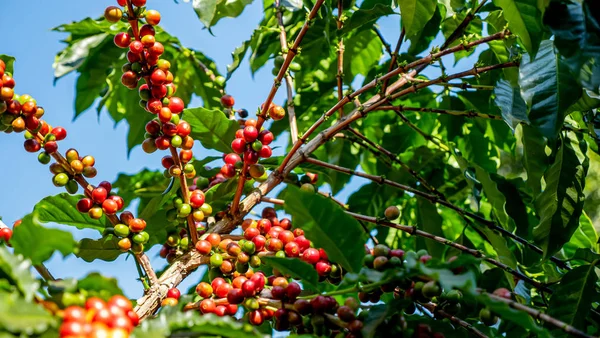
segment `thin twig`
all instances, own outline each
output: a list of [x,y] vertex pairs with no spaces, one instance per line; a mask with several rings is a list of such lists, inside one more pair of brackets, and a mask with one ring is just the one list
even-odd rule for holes
[[[336,74],[337,81],[338,97],[338,101],[342,100],[343,96],[343,76],[344,72],[343,65],[343,59],[345,47],[344,48],[343,37],[340,37],[337,48],[337,76]],[[337,23],[337,30],[340,31],[343,27],[342,15],[343,15],[343,0],[338,0],[337,5],[338,10]],[[339,112],[339,118],[343,117],[343,107],[340,107]]]
[[[284,79],[285,80],[287,96],[287,110],[290,128],[290,132],[292,143],[295,143],[298,139],[298,130],[295,111],[295,107],[293,99],[293,82],[289,72],[286,72]],[[283,23],[283,19],[282,10],[280,7],[280,1],[276,0],[275,4],[277,9],[277,17],[280,33],[280,41],[283,58],[287,58],[287,38],[285,28]]]

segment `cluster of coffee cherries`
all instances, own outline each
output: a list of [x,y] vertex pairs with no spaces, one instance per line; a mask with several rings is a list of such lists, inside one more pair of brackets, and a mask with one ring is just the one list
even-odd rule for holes
[[113,230],[114,235],[119,239],[118,246],[123,252],[131,250],[134,254],[142,253],[144,250],[144,246],[148,241],[150,237],[148,233],[144,231],[147,225],[145,220],[139,218],[135,218],[132,212],[126,211],[120,214],[119,219],[120,223],[114,225]]
[[[166,178],[175,177],[179,177],[184,174],[186,178],[190,179],[196,177],[196,172],[195,167],[191,163],[193,155],[192,150],[188,149],[183,149],[178,153],[178,158],[180,162],[183,166],[183,171],[180,165],[176,164],[175,159],[170,155],[164,156],[161,161],[162,166],[165,170],[164,174]],[[181,122],[187,124],[187,122],[183,121]],[[168,124],[164,124],[164,126]]]
[[286,257],[297,257],[314,266],[321,279],[336,283],[341,279],[342,271],[340,266],[330,262],[324,250],[311,247],[311,242],[305,237],[302,229],[297,228],[292,231],[292,222],[286,218],[279,220],[273,208],[264,208],[262,214],[262,220],[246,219],[242,223],[243,238],[236,241],[228,238],[222,240],[218,234],[209,234],[203,239],[196,242],[196,250],[201,254],[210,256],[210,264],[213,269],[227,276],[235,272],[244,273],[250,268],[257,268],[261,266],[261,257],[265,256]]
[[[36,102],[30,95],[25,95],[19,96],[15,94],[14,89],[16,82],[10,73],[6,71],[6,65],[4,61],[0,59],[0,130],[9,133],[13,131],[19,133],[28,130],[38,132],[43,124],[40,119],[44,114],[44,109],[37,106]],[[37,152],[42,146],[37,142]]]
[[[235,154],[243,155],[243,162],[248,165],[256,164],[260,158],[269,158],[272,154],[272,150],[269,145],[273,140],[273,134],[264,128],[261,132],[256,127],[258,122],[254,119],[249,119],[245,121],[244,127],[236,132],[236,136],[231,145],[232,149]],[[229,178],[234,177],[236,172],[235,164],[232,160],[226,163],[221,170],[221,172],[224,176]]]
[[79,200],[76,206],[81,213],[86,213],[93,219],[100,219],[104,214],[109,215],[114,215],[118,212],[123,209],[124,201],[122,197],[114,194],[111,195],[112,186],[110,182],[103,181],[91,190],[89,197],[85,197]]
[[[170,61],[160,58],[164,51],[164,46],[155,39],[155,27],[160,21],[160,12],[153,10],[147,10],[143,8],[146,4],[145,0],[131,1],[136,8],[134,13],[127,13],[129,20],[146,20],[136,33],[132,30],[137,28],[137,24],[132,25],[128,32],[121,32],[115,35],[114,44],[121,48],[127,48],[127,63],[122,67],[123,73],[121,80],[122,84],[128,88],[137,89],[139,81],[143,78],[147,82],[139,86],[140,106],[152,114],[156,115],[155,119],[146,125],[146,138],[142,145],[144,152],[151,153],[158,149],[181,148],[180,160],[184,165],[192,159],[192,149],[194,141],[190,135],[191,131],[190,125],[179,117],[186,106],[182,99],[174,95],[177,89],[173,82],[174,76],[170,70],[171,66]],[[105,12],[105,18],[111,22],[118,22],[124,15],[123,10],[115,6],[109,6]],[[167,168],[172,177],[181,175],[181,168]],[[184,173],[190,177],[194,177],[191,167],[187,167]],[[127,2],[123,0],[118,0],[119,5],[126,6]]]
[[195,225],[199,237],[205,233],[206,227],[202,222],[213,213],[211,205],[205,202],[205,196],[203,191],[194,184],[190,188],[190,194],[189,203],[185,203],[181,195],[181,191],[178,191],[176,196],[172,199],[170,204],[166,208],[166,216],[169,227],[167,239],[160,252],[160,256],[165,259],[170,263],[189,249],[189,241],[187,229],[187,218],[191,215]]
[[[175,114],[170,121],[162,122],[156,118],[147,123],[145,127],[146,132],[145,136],[145,140],[142,145],[143,150],[147,153],[154,153],[157,149],[166,150],[171,146],[175,148],[180,148],[182,153],[186,153],[182,157],[181,162],[188,163],[191,158],[194,141],[190,135],[191,131],[191,127],[189,123],[181,119],[179,114]],[[177,102],[182,99],[172,97],[169,102]],[[184,102],[180,102],[182,108]],[[178,107],[175,111],[180,111]]]
[[123,296],[117,295],[110,298],[108,302],[96,297],[89,298],[85,303],[85,307],[72,306],[68,307],[62,311],[62,315],[63,321],[59,329],[59,336],[62,338],[106,337],[121,338],[125,338],[129,337],[134,328],[139,324],[139,318],[133,310],[131,302]]
[[[79,185],[75,179],[78,174],[91,179],[97,175],[97,171],[95,167],[95,161],[94,157],[89,155],[81,157],[76,149],[69,149],[65,154],[65,159],[67,164],[63,165],[56,163],[52,163],[49,168],[51,173],[53,174],[53,184],[58,187],[64,187],[71,194],[75,194],[78,190]],[[46,160],[45,156],[43,161],[41,160],[42,156],[38,157],[41,163],[46,164],[50,161],[49,156]],[[42,153],[39,155],[46,155]]]

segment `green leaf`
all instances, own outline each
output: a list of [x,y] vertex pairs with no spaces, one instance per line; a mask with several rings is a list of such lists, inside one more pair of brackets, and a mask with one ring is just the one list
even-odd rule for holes
[[442,19],[441,15],[439,10],[436,10],[432,18],[427,23],[424,28],[413,35],[408,37],[411,42],[408,53],[412,55],[417,55],[428,49],[428,48],[439,32]]
[[408,37],[418,34],[432,17],[437,7],[437,0],[398,0],[401,13],[402,25],[405,30]]
[[357,34],[353,34],[344,41],[345,48],[344,53],[344,71],[346,82],[350,83],[357,75],[367,75],[371,69],[377,65],[383,53],[383,45],[381,41],[373,30],[363,30]]
[[359,9],[355,11],[345,23],[342,32],[344,34],[363,26],[368,26],[376,22],[380,18],[388,15],[395,14],[388,0],[373,0],[371,1],[364,1],[361,5]]
[[494,91],[495,97],[495,103],[501,110],[503,119],[509,126],[514,131],[519,123],[529,123],[527,112],[527,106],[520,93],[520,88],[514,87],[506,80],[500,80],[495,87]]
[[227,338],[263,338],[253,326],[242,322],[230,316],[219,317],[213,314],[208,314],[200,316],[192,311],[183,312],[179,309],[174,307],[172,308],[164,308],[156,318],[145,320],[134,332],[134,337],[155,338],[161,338],[170,336],[170,334],[179,332],[190,333],[194,336],[215,336]]
[[[500,189],[500,185],[504,183],[502,178],[498,175],[493,175],[488,173],[480,167],[476,165],[476,177],[482,184],[484,193],[491,205],[493,213],[502,227],[507,230],[512,231],[515,229],[516,225],[513,219],[508,214],[506,209],[507,205],[507,196],[504,195]],[[516,196],[511,196],[511,198],[516,198]]]
[[14,66],[15,58],[11,56],[3,54],[0,54],[0,59],[5,62],[6,67],[5,71],[14,75]]
[[58,54],[53,65],[55,70],[54,74],[56,80],[79,68],[90,54],[90,50],[100,45],[109,35],[103,33],[103,34],[92,35],[69,44],[70,45]]
[[[444,234],[442,230],[442,225],[443,219],[438,213],[436,205],[427,200],[422,198],[417,198],[418,224],[419,228],[429,233],[439,236],[444,237]],[[446,249],[444,245],[428,239],[424,239],[424,242],[429,253],[434,257],[442,257],[445,250]]]
[[119,249],[117,238],[111,235],[95,240],[86,238],[80,241],[78,249],[75,254],[78,257],[87,262],[91,262],[97,259],[105,261],[113,261],[119,257],[123,252]]
[[541,21],[542,16],[540,11],[537,7],[537,0],[494,0],[493,3],[503,9],[503,13],[506,20],[511,31],[519,36],[521,42],[530,55],[536,55],[543,35],[543,29]]
[[121,289],[118,285],[117,279],[102,276],[101,274],[96,272],[92,272],[82,279],[77,282],[77,286],[80,290],[93,291],[95,292],[106,291],[112,295],[122,295],[123,293]]
[[318,283],[318,276],[314,267],[300,259],[296,258],[280,258],[267,256],[261,258],[262,261],[286,275],[289,275],[293,278],[300,279],[303,285],[309,286],[315,290],[319,290]]
[[350,272],[358,271],[361,267],[364,254],[364,245],[367,236],[359,223],[352,217],[345,213],[343,209],[330,199],[318,194],[311,194],[304,192],[293,186],[288,186],[285,192],[285,199],[284,210],[293,217],[294,224],[301,224],[307,238],[311,240],[316,246],[324,249],[332,261],[337,263]]
[[545,153],[546,141],[539,131],[533,127],[525,125],[522,125],[522,139],[524,154],[524,164],[527,174],[527,183],[533,190],[535,194],[539,194],[541,191],[541,179],[545,171],[549,164],[549,160],[547,154]]
[[558,151],[554,162],[544,175],[546,186],[543,192],[536,197],[535,202],[536,210],[540,218],[540,222],[533,230],[534,241],[544,250],[544,258],[548,258],[559,250],[571,237],[579,225],[579,218],[582,213],[585,196],[583,192],[589,161],[585,154],[587,145],[573,136],[562,140],[562,144]]
[[229,17],[234,18],[240,15],[246,6],[253,2],[250,0],[193,0],[192,5],[198,17],[205,27],[209,28],[213,26],[221,19],[225,17]]
[[5,246],[0,246],[0,280],[5,279],[12,285],[14,285],[25,298],[27,301],[31,301],[39,288],[39,282],[35,280],[30,271],[31,267],[30,261],[24,259],[22,256],[9,253]]
[[171,182],[167,188],[162,194],[151,199],[145,206],[143,210],[139,215],[139,218],[144,219],[149,219],[153,217],[177,192],[180,186],[179,180],[172,178]]
[[22,219],[21,225],[15,228],[11,239],[11,243],[15,250],[15,253],[20,254],[31,260],[33,264],[40,264],[51,258],[54,253],[58,251],[65,257],[74,252],[77,243],[74,239],[72,234],[68,232],[56,229],[47,228],[39,224],[37,218],[37,214],[34,210],[34,213],[28,215]]
[[199,140],[206,149],[214,149],[220,152],[227,153],[231,152],[231,143],[235,138],[235,133],[239,128],[239,124],[234,120],[229,120],[223,112],[217,109],[211,110],[202,107],[183,110],[183,116],[187,122],[191,124],[192,130],[191,136],[196,140]]
[[[568,271],[562,278],[558,286],[553,293],[548,308],[548,315],[553,317],[565,323],[580,329],[585,329],[587,316],[592,308],[592,304],[600,298],[596,289],[596,285],[598,278],[596,271],[596,264],[599,262],[594,262],[593,264],[580,266]],[[566,337],[570,335],[561,330],[557,329],[552,332],[555,337]]]
[[56,319],[40,305],[31,302],[19,297],[19,295],[15,294],[0,293],[0,329],[5,330],[15,334],[22,334],[30,336],[44,332],[49,328],[57,325]]
[[520,70],[519,82],[523,97],[530,108],[529,119],[534,126],[546,137],[553,142],[556,138],[563,125],[565,114],[569,107],[581,97],[582,93],[581,87],[577,83],[564,62],[559,57],[554,50],[553,42],[546,40],[540,45],[540,49],[535,59],[531,59],[528,55],[524,55]]

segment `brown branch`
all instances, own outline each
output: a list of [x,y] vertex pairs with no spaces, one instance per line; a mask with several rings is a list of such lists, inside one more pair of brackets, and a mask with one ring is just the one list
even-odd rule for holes
[[[293,59],[298,53],[298,49],[301,42],[307,32],[312,21],[316,16],[320,8],[324,2],[324,0],[317,0],[296,38],[291,48],[288,49],[285,59],[273,84],[267,98],[263,104],[259,114],[256,128],[260,130],[268,115],[267,113],[276,94],[280,86],[281,82],[287,71]],[[244,175],[240,177],[237,190],[232,203],[230,214],[237,215],[239,211],[239,205],[243,191],[243,187],[245,183],[245,171]],[[244,164],[244,172],[247,166]]]
[[422,306],[432,313],[448,319],[453,323],[463,328],[476,337],[484,338],[488,338],[488,336],[478,330],[471,324],[455,316],[448,313],[441,309],[433,303],[422,303],[421,306]]
[[512,308],[526,313],[532,317],[532,318],[540,320],[552,325],[561,330],[573,336],[587,338],[594,338],[594,336],[589,335],[570,325],[557,319],[550,316],[538,310],[531,308],[519,303],[512,300],[497,296],[493,294],[487,294],[487,296],[492,299],[507,304]]
[[[289,73],[290,72],[286,72],[284,79],[285,80],[287,95],[287,110],[290,127],[290,133],[293,144],[298,140],[298,130],[295,111],[295,107],[293,99],[293,84],[292,79]],[[287,38],[285,28],[283,22],[283,17],[281,8],[279,0],[276,0],[277,16],[278,23],[280,31],[280,41],[283,58],[287,58]]]

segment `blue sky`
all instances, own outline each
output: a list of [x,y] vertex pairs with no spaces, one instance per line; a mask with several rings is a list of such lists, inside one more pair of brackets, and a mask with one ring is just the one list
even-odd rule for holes
[[[54,84],[52,65],[55,55],[65,46],[59,41],[67,37],[63,34],[51,31],[52,27],[89,17],[99,17],[107,6],[117,1],[30,0],[26,6],[32,9],[23,15],[23,0],[2,0],[3,17],[0,23],[0,31],[15,34],[3,44],[0,53],[14,56],[17,60],[15,66],[16,92],[20,94],[30,94],[45,108],[47,121],[54,126],[64,126],[68,132],[68,138],[60,144],[62,150],[75,146],[81,154],[90,154],[95,156],[99,174],[92,184],[104,180],[113,181],[120,172],[134,173],[144,168],[157,169],[160,165],[161,152],[148,156],[138,147],[127,157],[126,140],[127,126],[123,124],[115,126],[105,112],[98,117],[94,111],[89,111],[73,122],[74,110],[73,105],[76,76],[70,75]],[[220,71],[225,72],[225,67],[231,60],[231,51],[249,37],[262,16],[262,3],[257,0],[237,19],[223,19],[212,29],[213,35],[203,28],[191,7],[190,2],[177,4],[169,0],[148,0],[148,7],[161,11],[163,27],[181,40],[184,45],[200,50],[216,61]],[[52,185],[51,175],[46,167],[39,164],[35,155],[24,152],[22,135],[12,134],[0,134],[0,185],[0,215],[8,225],[31,211],[34,204],[46,196],[63,192]],[[99,271],[105,275],[117,277],[127,296],[134,298],[141,295],[141,287],[135,280],[137,274],[132,260],[125,261],[124,255],[115,262],[89,264],[70,256],[66,260],[56,254],[47,265],[56,277],[81,277],[92,271]],[[266,97],[272,83],[271,66],[265,67],[253,77],[244,63],[227,85],[227,91],[235,97],[237,106],[253,111]],[[396,42],[399,31],[398,16],[380,21],[382,33],[391,44]],[[149,254],[155,266],[160,268],[164,263],[153,250]],[[96,232],[77,231],[73,234],[78,238],[89,236],[97,238]],[[191,277],[181,288],[185,290],[198,279]],[[283,91],[280,91],[274,102],[284,103]],[[351,183],[352,191],[363,182],[354,179]],[[348,195],[342,191],[342,198]]]

